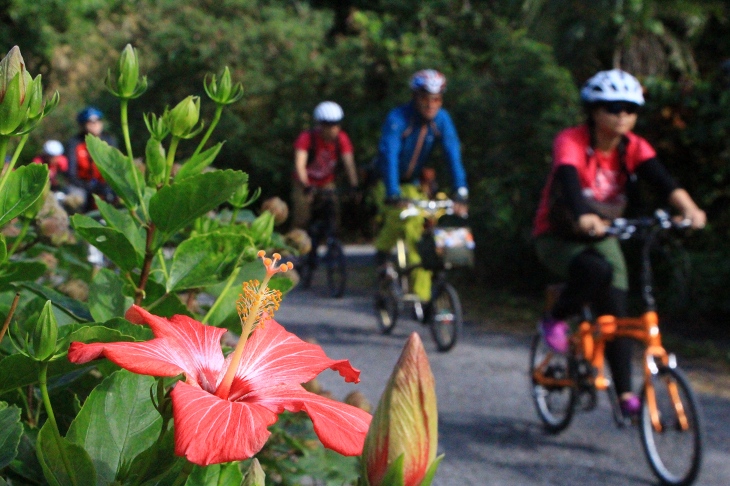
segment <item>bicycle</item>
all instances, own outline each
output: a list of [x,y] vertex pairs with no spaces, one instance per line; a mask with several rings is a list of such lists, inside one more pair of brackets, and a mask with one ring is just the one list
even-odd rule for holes
[[344,294],[347,279],[346,258],[342,244],[336,235],[337,221],[337,194],[335,189],[321,188],[313,188],[310,223],[307,231],[311,239],[312,243],[310,252],[302,258],[301,262],[298,266],[303,289],[310,288],[314,272],[318,266],[318,247],[324,242],[326,249],[323,260],[326,268],[327,285],[329,290],[329,295],[334,298],[341,298]]
[[[473,259],[473,239],[469,248],[441,245],[442,256],[438,254],[437,243],[434,238],[442,231],[441,240],[449,236],[442,233],[451,230],[434,227],[441,216],[453,214],[453,201],[448,199],[423,201],[419,200],[408,201],[406,208],[401,211],[400,217],[404,220],[413,216],[425,216],[424,231],[419,250],[422,260],[421,264],[409,265],[406,245],[403,238],[398,239],[396,245],[395,260],[388,261],[385,269],[379,277],[378,288],[375,299],[377,321],[382,334],[390,334],[408,305],[410,306],[418,321],[429,326],[438,350],[444,352],[450,350],[456,343],[463,327],[463,316],[461,303],[456,289],[448,282],[446,271],[452,267],[469,264]],[[415,268],[426,268],[433,271],[431,300],[424,309],[418,296],[410,291],[409,276]]]
[[533,398],[538,414],[548,432],[557,433],[568,427],[577,409],[592,410],[597,404],[597,391],[604,390],[608,392],[615,422],[621,427],[631,423],[621,412],[617,394],[604,370],[604,350],[607,342],[620,337],[630,338],[642,344],[644,382],[641,394],[641,407],[638,419],[643,449],[653,473],[666,485],[689,485],[696,479],[702,461],[702,422],[698,402],[688,381],[677,364],[675,355],[668,353],[662,345],[652,283],[653,278],[650,253],[659,236],[670,230],[687,227],[687,223],[673,222],[665,211],[659,210],[654,216],[629,220],[621,218],[613,221],[608,232],[623,240],[638,236],[643,239],[641,251],[641,284],[645,310],[640,317],[619,318],[606,314],[592,320],[589,308],[584,309],[582,319],[577,330],[570,337],[570,351],[566,354],[555,353],[548,348],[539,332],[532,339],[530,358],[530,372]]

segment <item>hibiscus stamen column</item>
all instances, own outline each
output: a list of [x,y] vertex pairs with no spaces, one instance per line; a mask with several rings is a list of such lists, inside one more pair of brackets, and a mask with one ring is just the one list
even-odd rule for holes
[[256,280],[244,283],[243,288],[244,293],[240,296],[237,306],[242,325],[242,332],[223,379],[216,389],[215,395],[223,399],[228,398],[235,374],[240,364],[247,339],[265,313],[269,317],[273,317],[273,312],[278,309],[282,294],[278,291],[272,291],[267,288],[268,283],[272,276],[280,272],[285,272],[293,268],[293,264],[289,262],[276,266],[281,257],[277,252],[272,255],[273,259],[265,257],[265,253],[262,249],[257,256],[262,259],[266,270],[266,275],[260,285]]

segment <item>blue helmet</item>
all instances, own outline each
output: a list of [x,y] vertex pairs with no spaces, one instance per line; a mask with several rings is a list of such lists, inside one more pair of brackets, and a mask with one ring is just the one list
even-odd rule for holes
[[77,121],[81,126],[87,122],[92,118],[101,119],[103,118],[103,113],[97,108],[92,106],[88,106],[79,112],[77,116]]

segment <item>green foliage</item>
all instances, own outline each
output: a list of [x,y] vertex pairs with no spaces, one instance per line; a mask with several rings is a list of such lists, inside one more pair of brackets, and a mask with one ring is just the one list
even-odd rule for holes
[[23,429],[20,419],[21,410],[15,406],[10,406],[5,402],[0,402],[0,470],[9,464],[16,457]]

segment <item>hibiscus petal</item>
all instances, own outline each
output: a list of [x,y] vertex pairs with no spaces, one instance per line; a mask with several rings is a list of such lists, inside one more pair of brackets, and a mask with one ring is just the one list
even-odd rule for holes
[[372,416],[359,408],[311,393],[300,387],[278,386],[256,390],[244,398],[249,403],[260,403],[278,414],[285,410],[292,412],[305,411],[312,420],[315,432],[324,446],[346,456],[356,456],[361,454],[366,436]]
[[242,361],[236,375],[246,387],[255,388],[280,384],[296,385],[310,381],[327,368],[337,371],[348,382],[359,382],[360,371],[351,366],[348,360],[333,360],[328,358],[320,346],[304,342],[295,335],[287,331],[279,324],[270,318],[264,325],[253,333],[246,344]]
[[171,393],[175,428],[175,453],[180,456],[185,456],[189,461],[201,466],[237,460],[244,460],[253,456],[263,447],[270,434],[266,427],[276,422],[277,414],[261,404],[244,402],[230,402],[184,382],[178,382]]
[[68,355],[69,361],[79,364],[85,363],[98,358],[105,357],[119,366],[135,373],[153,376],[176,376],[186,371],[171,361],[167,355],[168,345],[165,339],[155,339],[147,342],[138,342],[97,343],[87,344],[79,342],[72,342],[69,348]]
[[216,378],[223,368],[224,362],[220,341],[226,330],[212,326],[207,326],[189,317],[182,315],[176,315],[169,319],[153,315],[141,307],[134,305],[124,314],[126,319],[136,324],[148,324],[157,339],[164,338],[169,345],[168,360],[184,370],[189,380],[199,383],[203,388],[208,389],[214,388]]

